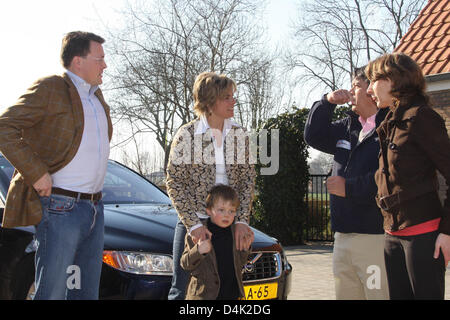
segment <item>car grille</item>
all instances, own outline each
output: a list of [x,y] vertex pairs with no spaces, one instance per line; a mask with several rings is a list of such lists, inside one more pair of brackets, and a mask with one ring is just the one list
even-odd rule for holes
[[243,281],[248,282],[271,279],[278,278],[281,274],[281,257],[279,252],[252,252],[249,256],[248,260],[249,262],[244,266],[243,271]]

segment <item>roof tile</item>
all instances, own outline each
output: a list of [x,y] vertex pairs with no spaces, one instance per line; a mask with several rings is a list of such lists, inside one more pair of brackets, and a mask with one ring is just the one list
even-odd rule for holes
[[436,26],[436,28],[435,32],[434,37],[440,37],[445,34],[450,34],[450,23],[446,23],[448,24],[439,25],[441,26]]
[[445,59],[447,60],[438,61],[434,64],[432,69],[431,71],[432,73],[430,74],[434,74],[450,72],[450,61],[449,59]]
[[437,12],[450,10],[450,2],[448,1],[433,1],[434,5],[435,4],[431,9],[432,9],[431,12]]
[[424,27],[419,29],[411,39],[414,40],[428,39],[432,37],[432,33],[430,31],[434,29],[434,26],[430,25],[429,27]]
[[429,1],[426,5],[422,10],[420,13],[420,15],[427,15],[432,12],[436,10],[436,6],[437,7],[439,3],[434,1]]
[[425,75],[447,72],[450,72],[450,0],[430,0],[412,24],[401,40],[400,43],[394,51],[408,54],[419,63]]
[[[413,52],[419,52],[429,50],[437,45],[435,42],[439,43],[439,41],[436,41],[436,38],[429,38],[431,39],[426,39],[422,41],[418,41],[418,45],[414,48]],[[401,51],[400,47],[399,50],[400,51]]]
[[442,48],[440,49],[430,50],[431,54],[429,55],[428,60],[430,62],[441,61],[446,60],[445,51],[446,53],[447,48]]

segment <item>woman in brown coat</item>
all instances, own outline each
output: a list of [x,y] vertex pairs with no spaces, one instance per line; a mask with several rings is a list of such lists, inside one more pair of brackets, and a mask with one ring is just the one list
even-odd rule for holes
[[420,67],[408,55],[397,53],[384,55],[369,63],[366,69],[366,73],[371,83],[368,89],[378,107],[391,109],[377,131],[380,139],[381,150],[379,160],[379,168],[375,176],[378,188],[377,201],[384,217],[384,228],[386,232],[385,253],[385,260],[391,299],[443,299],[445,286],[445,268],[450,258],[450,189],[447,190],[447,196],[443,206],[438,198],[436,170],[440,171],[449,186],[450,178],[450,143],[443,119],[430,107],[428,97],[425,92],[425,81]]

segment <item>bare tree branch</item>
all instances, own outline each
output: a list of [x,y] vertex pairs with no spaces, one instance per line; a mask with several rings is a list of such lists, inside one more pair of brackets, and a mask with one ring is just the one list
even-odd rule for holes
[[114,94],[112,105],[114,115],[127,118],[140,129],[133,128],[132,134],[145,130],[154,133],[156,140],[164,151],[166,164],[172,138],[179,126],[194,119],[193,108],[192,88],[196,76],[203,71],[213,71],[227,74],[237,82],[239,95],[236,116],[242,120],[244,126],[253,127],[273,112],[277,105],[273,94],[274,70],[273,57],[263,51],[263,29],[256,23],[254,18],[261,14],[265,4],[265,0],[168,0],[149,3],[136,1],[129,3],[123,15],[127,23],[123,30],[111,30],[110,35],[113,40],[114,63],[115,69],[108,72],[114,85],[111,90]]
[[298,73],[297,77],[303,84],[314,79],[319,83],[321,88],[335,90],[349,82],[350,76],[355,67],[358,67],[368,62],[373,57],[392,50],[398,45],[404,31],[415,18],[427,0],[330,0],[326,1],[312,0],[303,4],[299,12],[299,19],[294,25],[292,40],[294,47],[288,51],[285,57],[286,68],[290,68]]

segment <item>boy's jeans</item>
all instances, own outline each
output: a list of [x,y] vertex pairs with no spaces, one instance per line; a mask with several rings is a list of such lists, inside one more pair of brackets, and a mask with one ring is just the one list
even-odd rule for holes
[[53,194],[49,197],[41,197],[41,201],[43,214],[41,222],[38,224],[35,236],[37,241],[38,247],[35,258],[36,274],[35,282],[36,292],[34,299],[41,299],[46,300],[55,299],[59,300],[66,299],[70,300],[77,299],[98,299],[100,277],[102,265],[102,257],[104,241],[104,217],[102,201],[79,200],[75,198]]

